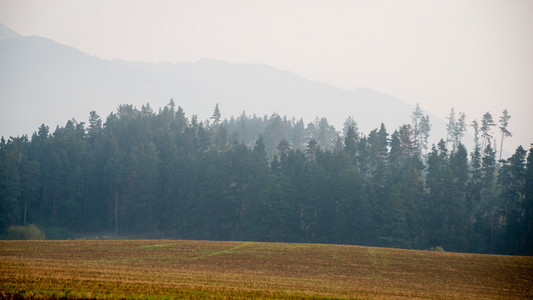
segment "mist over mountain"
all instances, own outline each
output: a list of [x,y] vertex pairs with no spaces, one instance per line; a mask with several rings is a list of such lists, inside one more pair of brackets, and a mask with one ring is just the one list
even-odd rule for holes
[[15,37],[19,37],[20,35],[9,28],[2,24],[0,24],[0,39],[3,39]]
[[[411,114],[414,107],[392,96],[368,89],[344,90],[328,84],[308,80],[296,74],[264,65],[250,64],[235,64],[209,59],[202,59],[193,63],[148,63],[102,60],[46,38],[35,36],[23,37],[3,26],[0,29],[0,136],[8,137],[26,134],[31,135],[43,123],[54,130],[57,125],[63,126],[67,120],[74,119],[84,123],[88,118],[89,112],[94,110],[104,118],[121,104],[132,104],[138,107],[147,103],[156,109],[165,105],[173,98],[176,104],[182,107],[187,114],[197,114],[200,120],[208,119],[212,114],[214,106],[219,103],[223,119],[242,114],[270,115],[275,112],[288,117],[303,118],[306,124],[318,117],[326,117],[339,131],[347,117],[352,116],[356,121],[361,133],[366,134],[383,122],[390,133],[402,124],[411,122]],[[430,144],[446,137],[445,124],[440,118],[429,115],[432,125]]]

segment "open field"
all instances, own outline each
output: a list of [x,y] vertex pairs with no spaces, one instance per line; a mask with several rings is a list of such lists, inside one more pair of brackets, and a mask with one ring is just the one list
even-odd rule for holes
[[533,298],[533,257],[521,257],[433,252],[335,245],[192,241],[151,240],[146,241],[129,240],[125,241],[0,241],[0,298],[62,298],[139,298],[143,299],[204,298],[386,298],[394,299],[415,298],[447,299],[452,298],[501,298],[516,299]]

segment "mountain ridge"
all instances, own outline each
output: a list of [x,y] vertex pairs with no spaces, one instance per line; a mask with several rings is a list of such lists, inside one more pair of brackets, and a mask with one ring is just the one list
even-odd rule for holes
[[[113,111],[121,104],[131,104],[137,107],[147,103],[155,107],[164,107],[172,97],[178,106],[182,107],[187,114],[196,114],[202,120],[209,118],[215,105],[219,103],[223,118],[243,114],[269,115],[275,113],[311,122],[317,117],[325,117],[340,131],[345,118],[352,116],[357,123],[361,133],[366,134],[383,122],[390,133],[404,123],[410,123],[414,107],[392,96],[367,88],[349,90],[341,89],[327,83],[309,80],[295,73],[262,64],[231,63],[203,57],[195,62],[156,63],[104,60],[47,38],[35,36],[28,37],[20,36],[0,40],[0,105],[1,111],[0,136],[30,135],[43,123],[53,128],[73,118],[82,121],[87,120],[90,110],[104,116]],[[445,124],[441,119],[430,115],[432,126],[431,137],[445,137]]]
[[4,39],[16,37],[20,37],[21,35],[12,30],[6,26],[0,23],[0,39]]

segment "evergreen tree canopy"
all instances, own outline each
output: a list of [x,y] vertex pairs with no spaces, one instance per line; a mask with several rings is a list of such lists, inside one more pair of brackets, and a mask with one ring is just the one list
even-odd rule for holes
[[[200,121],[195,115],[187,118],[184,111],[172,101],[156,112],[147,104],[140,109],[123,104],[103,121],[96,112],[90,112],[88,125],[71,120],[51,131],[45,124],[41,125],[29,140],[26,136],[0,140],[0,236],[6,238],[8,227],[35,224],[50,238],[85,237],[107,234],[119,237],[338,243],[422,249],[439,246],[452,251],[533,255],[533,155],[521,147],[509,158],[497,165],[490,132],[491,116],[486,114],[482,122],[482,147],[478,141],[470,156],[460,139],[466,127],[464,114],[449,116],[453,144],[449,150],[444,139],[425,154],[430,126],[429,119],[417,105],[410,123],[388,132],[383,124],[366,135],[359,134],[355,120],[348,117],[341,134],[324,118],[319,118],[305,126],[303,121],[274,114],[262,117],[243,115],[222,120],[218,104],[210,120]],[[500,124],[506,128],[508,118]]]

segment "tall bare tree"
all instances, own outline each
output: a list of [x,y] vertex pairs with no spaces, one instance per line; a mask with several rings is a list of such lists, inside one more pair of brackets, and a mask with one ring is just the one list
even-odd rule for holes
[[512,136],[511,132],[507,129],[508,124],[511,117],[508,113],[507,108],[506,110],[505,108],[499,121],[500,125],[499,127],[502,135],[501,137],[500,150],[499,160],[501,161],[502,157],[503,147],[503,143],[504,137],[510,137]]
[[491,127],[495,126],[496,124],[493,120],[492,115],[488,112],[483,115],[481,122],[481,127],[480,129],[482,134],[481,137],[482,138],[481,153],[484,153],[485,148],[492,138],[493,138],[492,133]]

